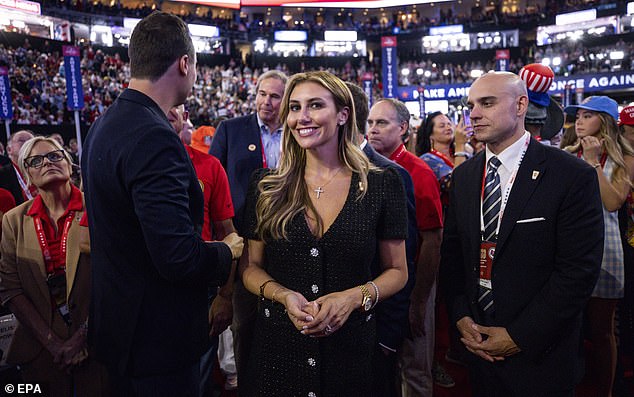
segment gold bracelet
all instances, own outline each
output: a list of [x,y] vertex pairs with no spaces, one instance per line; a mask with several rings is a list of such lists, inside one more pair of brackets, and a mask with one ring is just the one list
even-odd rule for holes
[[593,167],[593,168],[597,169],[601,167],[601,163],[596,163],[592,165]]
[[282,302],[278,302],[275,298],[276,294],[281,290],[285,288],[281,286],[274,291],[271,297],[271,301],[280,303]]
[[265,288],[268,283],[276,281],[274,279],[270,279],[261,284],[259,289],[260,291],[260,295],[259,295],[261,300],[264,300],[265,298],[264,292]]

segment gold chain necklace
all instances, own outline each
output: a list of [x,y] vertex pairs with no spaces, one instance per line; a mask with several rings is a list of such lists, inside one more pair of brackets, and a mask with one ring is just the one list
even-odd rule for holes
[[321,194],[325,192],[323,188],[333,181],[334,179],[344,167],[342,165],[337,171],[325,184],[319,185],[318,185],[316,189],[314,189],[312,190],[316,193],[317,199],[319,199]]

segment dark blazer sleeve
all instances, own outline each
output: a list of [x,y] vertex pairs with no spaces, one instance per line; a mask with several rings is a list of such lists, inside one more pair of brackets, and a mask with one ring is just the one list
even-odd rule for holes
[[468,303],[467,292],[465,289],[464,258],[463,248],[458,228],[457,217],[457,206],[459,202],[455,181],[462,170],[456,169],[453,174],[454,182],[450,186],[449,191],[450,197],[444,224],[443,237],[441,247],[440,278],[440,282],[445,293],[446,302],[451,316],[450,321],[454,325],[457,321],[466,316],[472,316]]
[[398,171],[403,183],[407,200],[408,228],[408,236],[406,242],[408,280],[404,288],[377,306],[377,335],[379,343],[384,346],[395,350],[399,348],[404,338],[408,333],[409,318],[410,296],[415,283],[415,259],[418,238],[415,215],[415,202],[413,188],[413,183],[410,175],[404,168],[394,166],[393,168]]
[[181,281],[199,281],[226,280],[232,257],[230,249],[223,243],[206,243],[202,241],[192,224],[189,190],[193,170],[187,154],[174,133],[162,128],[158,128],[150,133],[142,134],[137,142],[137,148],[143,148],[142,156],[135,150],[125,161],[127,188],[130,192],[149,254],[156,269],[164,279],[176,282]]
[[209,154],[217,158],[221,163],[225,170],[227,169],[227,133],[226,124],[224,121],[219,124],[217,129],[214,134],[210,147]]
[[604,232],[602,207],[596,171],[588,166],[584,166],[577,174],[575,179],[558,209],[555,229],[557,250],[552,275],[529,304],[514,321],[507,326],[508,333],[522,351],[534,360],[538,360],[556,340],[561,330],[583,310],[593,290],[600,271],[600,264],[602,260]]

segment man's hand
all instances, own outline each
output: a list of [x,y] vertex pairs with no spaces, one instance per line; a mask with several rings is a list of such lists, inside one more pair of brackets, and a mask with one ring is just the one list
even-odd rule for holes
[[488,336],[486,340],[480,343],[471,344],[472,347],[479,349],[485,352],[490,356],[504,358],[519,353],[521,350],[512,339],[504,327],[488,327],[476,324],[473,324],[472,327],[475,331]]
[[457,328],[461,335],[461,341],[469,351],[487,361],[494,362],[494,361],[504,359],[493,356],[481,349],[480,345],[483,341],[483,337],[476,327],[477,325],[470,316],[465,316],[456,323]]
[[209,333],[210,337],[216,336],[222,333],[231,324],[233,313],[233,309],[230,295],[228,298],[218,294],[214,299],[210,308],[209,313],[210,332]]
[[244,246],[244,241],[242,237],[238,236],[238,233],[232,232],[225,237],[222,242],[228,245],[231,250],[233,259],[237,259],[241,256]]

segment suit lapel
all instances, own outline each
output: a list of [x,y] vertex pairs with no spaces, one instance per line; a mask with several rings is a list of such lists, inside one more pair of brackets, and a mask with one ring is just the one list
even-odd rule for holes
[[67,300],[68,300],[72,291],[73,284],[77,270],[80,252],[79,247],[79,233],[80,229],[79,222],[83,213],[84,212],[77,212],[74,217],[73,221],[69,230],[67,242],[66,265]]
[[[249,142],[248,145],[254,144],[256,148],[254,152],[260,160],[260,162],[262,165],[262,152],[263,154],[262,139],[260,133],[260,127],[257,120],[257,116],[254,112],[251,119],[251,126],[246,130],[250,133],[248,138]],[[260,166],[257,168],[261,168],[261,165]]]
[[466,215],[468,220],[467,224],[469,228],[468,233],[473,250],[472,254],[474,263],[478,263],[481,233],[480,229],[482,176],[484,171],[485,157],[484,151],[467,163],[470,167],[468,174],[466,178],[467,182],[465,189],[465,197],[472,198],[467,201],[467,213]]
[[544,150],[540,143],[532,139],[520,167],[511,191],[509,197],[502,219],[499,232],[496,250],[498,254],[504,247],[507,240],[522,212],[531,197],[534,190],[542,178],[545,171],[545,155]]

